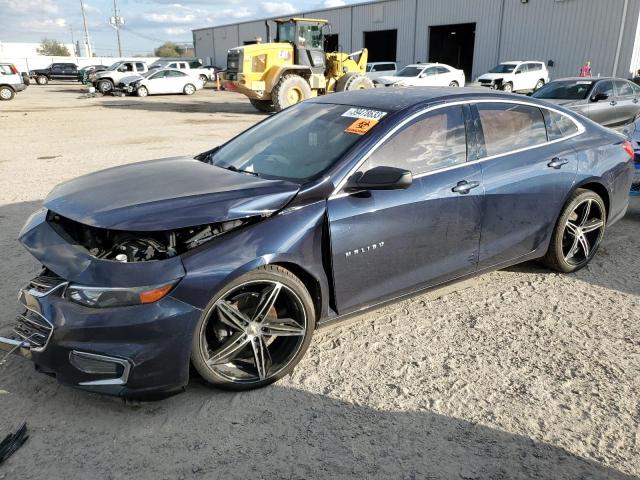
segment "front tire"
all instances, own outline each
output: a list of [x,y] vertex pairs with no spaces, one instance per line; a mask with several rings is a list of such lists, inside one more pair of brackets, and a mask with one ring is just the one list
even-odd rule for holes
[[250,102],[252,106],[261,112],[266,113],[271,113],[275,111],[275,108],[272,101],[270,100],[264,100],[250,99]]
[[5,86],[1,86],[3,87],[0,87],[0,101],[8,101],[14,98],[15,94],[15,92],[10,88]]
[[288,107],[296,104],[310,98],[312,94],[310,85],[304,78],[294,74],[289,74],[282,77],[273,89],[272,94],[272,101],[276,111],[280,111]]
[[186,95],[193,95],[195,92],[196,91],[196,87],[192,84],[188,84],[184,86],[183,93]]
[[39,85],[44,85],[48,84],[49,80],[47,76],[43,75],[38,75],[36,78],[36,83]]
[[513,86],[511,82],[508,82],[503,85],[502,89],[504,92],[511,93],[513,92]]
[[316,321],[313,301],[303,283],[289,271],[279,266],[267,265],[245,274],[228,284],[210,301],[196,327],[192,342],[192,364],[206,381],[217,387],[232,390],[246,390],[258,388],[271,384],[291,372],[304,355],[310,344]]
[[109,93],[113,90],[114,86],[113,82],[111,80],[105,79],[107,80],[100,80],[97,84],[97,89],[100,93],[105,94]]
[[136,93],[138,97],[145,97],[149,95],[148,90],[145,86],[141,86],[137,89]]
[[550,268],[565,273],[575,272],[588,264],[595,255],[605,232],[606,224],[606,208],[602,198],[593,191],[582,189],[577,189],[570,198],[562,212],[555,227],[547,253],[541,261]]
[[336,83],[335,91],[338,92],[376,88],[372,80],[365,76],[354,72],[349,72],[340,77]]

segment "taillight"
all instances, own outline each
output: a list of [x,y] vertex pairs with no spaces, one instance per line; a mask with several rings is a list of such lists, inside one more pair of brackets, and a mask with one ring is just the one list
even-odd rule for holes
[[16,67],[14,66],[16,65],[11,64],[10,67],[13,74],[17,74],[19,73]]
[[632,145],[629,141],[624,141],[622,146],[625,151],[629,156],[631,159],[635,159],[635,154],[634,149]]

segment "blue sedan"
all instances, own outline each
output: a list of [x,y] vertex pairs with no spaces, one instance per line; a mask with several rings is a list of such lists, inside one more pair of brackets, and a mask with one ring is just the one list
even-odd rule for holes
[[559,272],[573,272],[585,266],[595,255],[607,228],[625,215],[634,170],[632,145],[623,137],[561,107],[530,98],[461,88],[411,88],[346,92],[306,101],[268,118],[223,145],[192,158],[173,158],[142,162],[93,173],[56,186],[19,233],[22,244],[45,268],[19,293],[23,309],[12,333],[0,338],[0,347],[31,359],[41,372],[54,375],[61,383],[108,394],[136,397],[173,394],[188,385],[190,364],[213,386],[239,390],[266,386],[292,371],[307,349],[316,328],[389,301],[492,270],[537,258]]

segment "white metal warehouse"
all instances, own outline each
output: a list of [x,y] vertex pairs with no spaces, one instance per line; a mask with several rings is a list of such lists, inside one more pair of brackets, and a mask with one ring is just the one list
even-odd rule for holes
[[[437,61],[464,69],[468,80],[472,80],[499,62],[513,60],[539,60],[547,62],[552,78],[577,75],[580,67],[587,60],[591,61],[593,75],[627,77],[640,66],[640,0],[384,0],[289,15],[328,19],[331,24],[330,48],[340,47],[343,51],[354,52],[366,46],[369,50],[369,61],[397,61],[400,66],[419,61]],[[264,19],[193,30],[193,38],[197,57],[210,64],[225,66],[228,49],[245,44],[255,43],[258,38],[266,42],[266,28]]]

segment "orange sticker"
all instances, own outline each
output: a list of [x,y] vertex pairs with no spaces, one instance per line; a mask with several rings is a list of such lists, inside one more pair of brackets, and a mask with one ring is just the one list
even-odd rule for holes
[[377,120],[371,119],[359,118],[355,121],[348,127],[343,131],[350,133],[361,135],[365,134],[379,122]]

